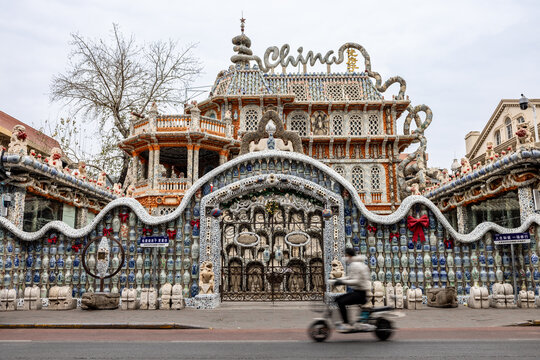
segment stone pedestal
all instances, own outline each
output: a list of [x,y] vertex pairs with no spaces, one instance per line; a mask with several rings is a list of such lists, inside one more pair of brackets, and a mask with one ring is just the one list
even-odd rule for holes
[[99,292],[95,293],[85,293],[82,297],[81,308],[85,310],[112,310],[118,308],[120,298],[120,294],[106,293]]

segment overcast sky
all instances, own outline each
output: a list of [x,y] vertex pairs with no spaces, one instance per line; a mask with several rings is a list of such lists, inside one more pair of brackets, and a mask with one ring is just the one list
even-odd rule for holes
[[[246,19],[246,33],[251,39],[254,53],[262,57],[266,48],[289,43],[293,49],[303,46],[305,51],[324,52],[338,49],[344,42],[355,42],[364,46],[371,56],[373,70],[379,72],[384,80],[397,74],[407,80],[407,92],[413,105],[426,104],[433,110],[434,119],[427,131],[430,160],[429,165],[449,167],[452,159],[464,155],[464,135],[470,130],[481,130],[502,98],[518,98],[522,92],[532,99],[540,97],[540,74],[538,67],[540,60],[540,2],[530,1],[314,1],[230,1],[144,1],[88,0],[84,1],[0,0],[0,110],[38,128],[48,119],[54,121],[66,111],[49,102],[49,87],[52,76],[66,69],[70,33],[76,32],[93,38],[109,36],[112,23],[118,23],[125,34],[133,33],[140,42],[171,38],[183,43],[198,43],[196,54],[204,64],[204,72],[194,85],[211,85],[218,71],[228,68],[232,51],[231,38],[239,33],[239,20],[242,10]],[[386,93],[387,100],[397,92],[397,85],[393,85]]]

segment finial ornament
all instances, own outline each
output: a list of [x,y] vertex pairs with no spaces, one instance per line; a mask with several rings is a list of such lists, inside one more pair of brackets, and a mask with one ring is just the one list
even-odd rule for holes
[[245,24],[246,19],[243,16],[243,10],[242,12],[242,16],[240,20],[241,22],[241,30],[242,34],[244,34]]

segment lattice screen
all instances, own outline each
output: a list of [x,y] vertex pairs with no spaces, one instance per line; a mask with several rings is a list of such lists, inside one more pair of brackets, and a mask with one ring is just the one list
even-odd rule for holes
[[352,170],[352,183],[355,188],[359,191],[365,190],[364,189],[364,179],[363,172],[362,168],[358,167],[354,167]]

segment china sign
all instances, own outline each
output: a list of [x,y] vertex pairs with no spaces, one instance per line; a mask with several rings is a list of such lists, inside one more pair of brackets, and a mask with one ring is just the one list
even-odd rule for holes
[[494,237],[494,241],[496,245],[516,244],[525,243],[530,243],[530,234],[528,233],[514,233],[510,234],[495,234]]

